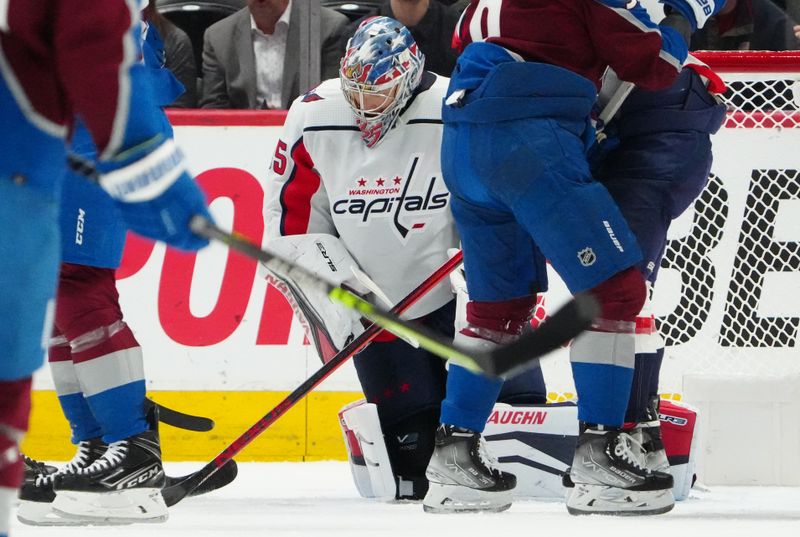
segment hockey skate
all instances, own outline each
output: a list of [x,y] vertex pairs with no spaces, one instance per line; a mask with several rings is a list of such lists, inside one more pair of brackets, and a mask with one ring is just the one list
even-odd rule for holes
[[629,433],[641,444],[645,454],[645,468],[651,471],[668,472],[670,465],[667,456],[664,444],[662,439],[658,408],[659,402],[657,395],[650,403],[647,410],[647,421],[638,423],[634,427]]
[[497,461],[489,455],[484,440],[480,434],[470,430],[442,424],[437,430],[434,452],[426,471],[426,476],[429,482],[429,489],[423,501],[423,507],[426,512],[439,513],[466,512],[498,512],[508,509],[512,502],[512,492],[516,485],[516,478],[513,474],[501,472],[497,467]]
[[[641,446],[644,451],[645,461],[645,468],[650,471],[655,471],[667,473],[670,466],[662,438],[658,410],[659,400],[657,396],[651,403],[648,408],[647,421],[635,424],[631,429],[625,429]],[[565,493],[569,495],[574,487],[569,471],[562,478],[562,485],[569,490]]]
[[58,476],[55,481],[56,498],[53,503],[54,512],[64,517],[76,520],[80,523],[100,525],[167,521],[168,511],[161,494],[165,481],[158,434],[157,430],[148,430],[123,440],[111,443],[104,454],[90,465],[73,473]]
[[22,453],[22,457],[24,465],[24,482],[30,482],[40,475],[47,475],[55,473],[59,470],[56,467],[33,459]]
[[60,469],[45,464],[23,455],[25,463],[25,478],[19,493],[20,505],[16,516],[20,522],[30,525],[78,525],[79,521],[62,517],[53,511],[52,507],[56,496],[54,488],[54,483],[58,476],[73,473],[90,465],[104,454],[108,445],[98,438],[80,442],[76,453],[72,460]]
[[634,434],[619,430],[587,427],[579,437],[569,477],[574,486],[566,501],[568,512],[573,515],[590,514],[623,515],[650,515],[668,512],[674,505],[672,490],[673,480],[671,475],[660,471],[654,471],[647,468],[647,456],[645,450]]

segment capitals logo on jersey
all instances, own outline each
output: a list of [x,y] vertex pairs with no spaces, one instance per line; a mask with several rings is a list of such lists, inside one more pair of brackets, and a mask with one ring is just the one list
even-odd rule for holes
[[424,229],[427,220],[433,215],[446,210],[450,194],[444,188],[444,183],[437,175],[426,179],[415,177],[415,171],[420,160],[421,155],[413,155],[404,175],[391,178],[358,178],[356,187],[349,189],[345,195],[333,201],[332,210],[334,214],[359,220],[362,225],[368,225],[373,218],[391,218],[393,229],[401,242],[405,243],[412,232]]

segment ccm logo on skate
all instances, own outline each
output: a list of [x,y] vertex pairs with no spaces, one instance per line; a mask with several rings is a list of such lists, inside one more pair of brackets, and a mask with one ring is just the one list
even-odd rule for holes
[[543,424],[547,416],[547,412],[537,411],[501,411],[494,410],[487,421],[487,423],[502,424],[512,424],[516,425],[523,424],[528,424],[539,425]]
[[118,488],[122,489],[122,488],[126,489],[133,488],[157,477],[162,471],[161,466],[157,464],[147,469],[143,470],[140,474],[120,484]]
[[688,420],[680,417],[663,414],[659,414],[660,421],[668,422],[677,426],[685,426],[688,424]]

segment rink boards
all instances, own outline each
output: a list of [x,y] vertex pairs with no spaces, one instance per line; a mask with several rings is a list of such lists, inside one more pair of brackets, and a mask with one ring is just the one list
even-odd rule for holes
[[[118,277],[123,312],[144,350],[148,388],[154,399],[183,410],[213,417],[217,424],[213,434],[185,433],[165,426],[162,431],[165,456],[171,460],[208,460],[321,365],[285,300],[258,275],[255,264],[216,244],[197,255],[176,252],[135,237],[130,239]],[[685,268],[663,269],[655,295],[655,314],[665,320],[683,307],[694,320],[667,351],[661,391],[680,395],[683,370],[724,371],[726,364],[772,371],[799,371],[800,360],[795,349],[800,313],[800,272],[771,267],[758,282],[758,299],[742,308],[743,325],[731,329],[743,331],[753,319],[783,319],[781,336],[758,341],[731,342],[720,339],[722,323],[729,323],[733,282],[737,275],[736,255],[749,245],[742,242],[742,223],[753,195],[751,186],[757,170],[777,170],[787,187],[773,200],[778,212],[772,227],[764,231],[766,242],[791,246],[800,240],[800,199],[797,176],[800,129],[724,129],[715,138],[715,163],[712,172],[724,192],[725,214],[709,251],[690,252],[687,265],[695,266],[702,257],[714,273],[696,293],[704,294],[700,315],[688,295]],[[178,139],[209,198],[214,215],[223,227],[233,228],[259,242],[263,236],[263,187],[284,116],[280,113],[227,112],[207,114],[184,112],[171,115]],[[344,454],[335,410],[361,396],[353,367],[348,363],[244,452],[241,460],[301,460],[342,459]],[[32,429],[25,446],[28,454],[45,459],[66,459],[73,453],[67,442],[68,429],[58,408],[46,369],[37,376]],[[573,390],[565,350],[545,362],[545,374],[553,397],[569,396]],[[671,237],[677,241],[696,234],[697,216],[689,213],[676,222]],[[566,299],[566,290],[553,274],[547,305],[551,307]]]

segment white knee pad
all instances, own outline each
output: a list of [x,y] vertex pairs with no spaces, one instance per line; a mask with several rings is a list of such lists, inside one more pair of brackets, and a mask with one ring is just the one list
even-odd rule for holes
[[360,400],[345,406],[339,412],[339,422],[343,433],[345,446],[348,453],[348,459],[356,487],[361,496],[367,498],[375,498],[385,501],[394,500],[396,495],[396,485],[377,412],[377,405]]

